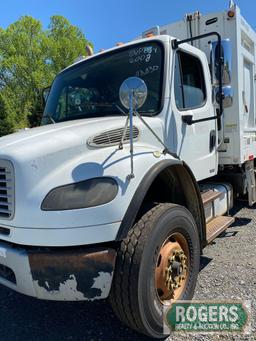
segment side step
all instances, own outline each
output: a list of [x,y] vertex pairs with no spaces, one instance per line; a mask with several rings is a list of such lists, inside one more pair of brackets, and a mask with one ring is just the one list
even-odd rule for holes
[[205,206],[209,203],[218,198],[222,193],[218,191],[211,190],[207,190],[207,191],[201,193],[202,201],[203,201],[203,205]]
[[207,238],[206,236],[207,242],[207,244],[211,243],[214,239],[227,229],[235,220],[233,217],[223,216],[219,216],[209,222],[206,226],[206,230]]

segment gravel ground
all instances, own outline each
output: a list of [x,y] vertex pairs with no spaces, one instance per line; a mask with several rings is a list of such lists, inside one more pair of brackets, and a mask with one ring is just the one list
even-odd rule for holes
[[[87,303],[45,302],[20,295],[0,286],[0,337],[0,341],[13,340],[76,340],[148,340],[148,338],[139,335],[131,331],[120,323],[115,317],[107,302]],[[170,337],[169,340],[181,341],[186,340],[204,340],[208,341],[223,340],[256,340],[256,236],[256,219],[255,208],[243,207],[243,203],[237,203],[234,210],[236,221],[228,230],[229,233],[219,238],[211,245],[206,248],[201,261],[201,270],[196,290],[195,299],[209,300],[214,299],[235,299],[250,300],[252,307],[252,332],[250,336],[231,336],[219,335],[209,336],[198,335],[194,336],[188,335],[178,335]]]

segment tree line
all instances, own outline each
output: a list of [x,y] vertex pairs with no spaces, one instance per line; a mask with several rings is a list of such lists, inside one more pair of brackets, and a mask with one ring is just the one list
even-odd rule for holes
[[23,16],[17,21],[9,26],[5,29],[0,29],[0,136],[12,133],[22,128],[36,126],[40,124],[43,108],[42,90],[50,85],[58,72],[73,62],[79,55],[86,55],[85,48],[87,44],[92,45],[85,37],[82,31],[77,27],[73,25],[63,16],[51,16],[50,23],[47,29],[43,29],[42,23],[30,16]]

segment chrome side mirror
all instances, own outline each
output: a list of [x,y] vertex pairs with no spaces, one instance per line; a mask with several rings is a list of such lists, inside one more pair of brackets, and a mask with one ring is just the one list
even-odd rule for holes
[[120,101],[125,108],[128,109],[137,109],[141,107],[145,102],[148,94],[147,86],[143,80],[137,77],[130,77],[125,80],[122,84],[119,91],[119,95]]
[[[221,41],[221,49],[220,53],[222,58],[223,58],[222,73],[222,81],[223,85],[230,85],[231,83],[232,67],[232,48],[230,39],[226,39]],[[219,51],[218,50],[218,43],[219,42],[215,41],[211,43],[212,47],[211,48],[211,68],[213,86],[219,84],[218,73],[218,63],[217,65]]]
[[[227,108],[231,107],[233,104],[233,96],[234,96],[233,92],[233,88],[230,86],[224,86],[222,90],[223,90],[222,94],[223,106],[224,109]],[[218,103],[219,105],[220,100],[220,96],[218,87],[217,87],[215,88],[214,89],[214,95],[216,103]]]

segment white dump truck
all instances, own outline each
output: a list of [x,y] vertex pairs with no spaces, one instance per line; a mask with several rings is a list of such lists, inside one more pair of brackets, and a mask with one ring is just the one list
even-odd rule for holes
[[256,34],[243,18],[238,7],[231,3],[230,8],[224,12],[205,15],[198,13],[187,15],[183,21],[147,30],[136,40],[90,56],[75,63],[58,74],[51,87],[40,127],[16,133],[0,138],[0,284],[22,293],[44,300],[92,300],[109,298],[115,312],[120,319],[133,329],[155,338],[163,337],[163,308],[176,300],[192,300],[199,270],[200,257],[204,248],[235,221],[230,215],[234,197],[246,197],[250,206],[256,201],[255,170],[256,146],[255,55]]

